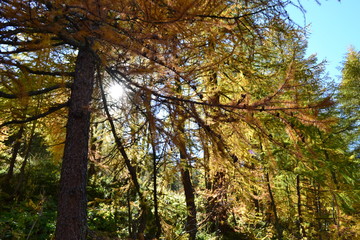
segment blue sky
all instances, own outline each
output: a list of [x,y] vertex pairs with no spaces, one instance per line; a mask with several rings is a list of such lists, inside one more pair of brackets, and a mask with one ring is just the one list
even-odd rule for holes
[[307,55],[317,54],[319,60],[327,60],[328,64],[326,69],[332,79],[338,80],[341,75],[341,71],[337,68],[341,68],[347,52],[350,46],[352,46],[358,51],[360,51],[360,0],[341,0],[341,3],[337,0],[319,0],[321,5],[317,4],[315,0],[302,0],[300,1],[306,11],[305,15],[305,19],[301,11],[291,7],[289,10],[290,17],[300,25],[305,26],[310,24],[309,29]]

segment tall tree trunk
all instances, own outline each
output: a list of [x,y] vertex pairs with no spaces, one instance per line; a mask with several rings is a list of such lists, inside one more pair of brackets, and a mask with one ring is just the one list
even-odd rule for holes
[[[197,229],[196,211],[195,198],[193,185],[192,185],[190,173],[188,167],[185,168],[181,167],[180,172],[181,170],[181,174],[182,182],[184,187],[187,210],[187,214],[186,231],[189,235],[189,240],[194,240],[196,239]],[[180,156],[182,155],[181,153]]]
[[[228,213],[229,209],[227,206],[227,193],[225,185],[229,184],[225,178],[225,173],[222,169],[218,169],[213,176],[213,180],[211,185],[214,195],[208,198],[207,207],[207,213],[209,214],[209,218],[208,218],[211,223],[211,228],[214,232],[219,230],[223,236],[230,234],[234,232],[234,230],[228,222]],[[207,103],[213,105],[206,108],[206,112],[211,116],[217,116],[221,115],[221,111],[219,107],[215,107],[220,105],[220,94],[218,89],[219,85],[218,69],[214,68],[209,73],[207,88],[208,94],[207,98]],[[225,145],[223,144],[222,137],[214,133],[214,131],[208,126],[205,130],[216,138],[218,143],[216,145],[220,152],[228,152]],[[217,45],[216,41],[212,40],[208,42],[209,46],[209,51],[216,51]]]
[[189,157],[186,149],[185,136],[185,117],[180,115],[181,110],[177,107],[176,116],[176,126],[178,134],[177,135],[177,146],[179,150],[180,156],[180,172],[185,194],[185,198],[187,209],[187,219],[185,229],[189,236],[189,240],[195,240],[197,232],[197,223],[196,214],[197,214],[195,202],[195,191],[192,184],[191,179],[189,168],[190,168]]
[[155,221],[156,229],[156,233],[155,235],[156,239],[159,239],[161,234],[162,229],[160,219],[158,208],[158,204],[157,183],[157,172],[158,172],[157,168],[158,162],[157,164],[158,159],[156,145],[157,147],[156,134],[156,123],[154,115],[151,108],[151,94],[149,91],[146,95],[145,103],[146,111],[147,118],[149,122],[150,140],[152,148],[152,157],[153,163],[152,161],[153,173],[153,193],[154,209]]
[[16,134],[14,141],[14,145],[12,151],[12,155],[11,155],[9,168],[7,174],[7,179],[9,182],[12,177],[14,172],[15,162],[16,164],[16,159],[18,155],[21,145],[21,139],[23,135],[24,131],[24,125],[21,125],[19,130]]
[[31,147],[34,139],[36,126],[37,121],[34,121],[32,126],[28,142],[26,145],[26,148],[24,158],[21,166],[19,175],[19,179],[15,192],[16,195],[21,195],[22,190],[24,181],[25,179],[25,168],[27,164],[29,157],[30,157]]
[[218,170],[213,177],[211,195],[207,198],[206,209],[208,215],[208,221],[210,224],[210,231],[215,232],[224,236],[234,233],[235,231],[232,226],[228,223],[229,209],[230,211],[227,201],[227,193],[226,189],[229,183],[226,177],[226,172]]
[[127,191],[127,198],[126,196],[127,202],[127,206],[128,222],[128,232],[130,237],[133,237],[132,225],[133,223],[132,217],[131,204],[131,192],[130,187]]
[[[180,170],[181,178],[184,189],[185,195],[185,199],[187,210],[187,218],[185,228],[186,231],[189,235],[189,240],[195,240],[198,230],[197,225],[197,221],[196,217],[197,213],[195,201],[195,191],[191,179],[190,170],[190,160],[186,145],[185,126],[186,117],[184,112],[178,104],[175,107],[174,119],[176,135],[173,140],[177,147],[179,151],[180,157]],[[182,93],[182,89],[180,79],[176,78],[177,82],[176,83],[178,93]]]
[[274,216],[274,223],[277,234],[277,239],[282,240],[283,238],[283,234],[281,225],[278,218],[277,209],[275,201],[270,183],[270,179],[269,174],[268,172],[265,173],[267,184],[267,186],[270,198],[271,206]]
[[11,183],[10,182],[13,176],[15,167],[16,159],[20,150],[21,144],[21,139],[23,135],[25,127],[23,126],[25,125],[21,125],[19,130],[16,134],[15,136],[14,143],[10,160],[9,168],[4,180],[2,184],[2,188],[4,192],[11,194],[15,193]]
[[157,228],[155,237],[158,239],[160,238],[161,232],[162,230],[158,208],[158,203],[157,184],[157,156],[155,146],[156,145],[152,144],[153,145],[152,150],[153,148],[153,184],[154,188],[153,190],[154,208],[155,222],[156,228]]
[[96,57],[93,53],[90,47],[82,47],[79,50],[76,62],[74,82],[72,87],[68,117],[67,129],[65,146],[61,172],[60,185],[60,192],[58,202],[58,214],[56,228],[56,240],[70,240],[74,239],[81,240],[86,240],[87,226],[86,222],[87,218],[86,208],[87,204],[86,192],[87,174],[88,148],[90,121],[90,105],[93,89],[94,78],[96,66]]

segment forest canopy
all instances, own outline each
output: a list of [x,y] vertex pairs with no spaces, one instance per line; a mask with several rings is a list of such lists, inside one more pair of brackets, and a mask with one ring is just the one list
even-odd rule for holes
[[[302,10],[301,1],[255,0],[214,1],[210,0],[126,0],[122,1],[98,0],[2,0],[0,7],[0,239],[232,239],[355,239],[360,237],[359,220],[359,104],[360,52],[350,48],[343,66],[341,83],[330,83],[325,73],[326,65],[314,56],[306,57],[306,30],[292,21],[285,9],[290,4]],[[122,88],[123,95],[115,97],[111,94],[115,86]]]

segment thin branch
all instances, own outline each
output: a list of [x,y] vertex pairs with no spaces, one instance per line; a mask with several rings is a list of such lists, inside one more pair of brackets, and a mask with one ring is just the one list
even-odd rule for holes
[[20,120],[13,120],[5,122],[0,125],[0,128],[11,124],[21,124],[33,121],[47,116],[63,108],[68,106],[68,102],[64,103],[63,103],[56,106],[50,107],[46,112],[33,116]]
[[0,50],[0,54],[13,54],[29,52],[33,52],[38,51],[43,49],[52,48],[58,46],[60,46],[64,44],[63,42],[58,42],[60,43],[55,43],[48,46],[41,46],[25,48],[17,48],[16,50],[10,51],[5,51],[1,52]]
[[[67,72],[55,71],[53,72],[41,70],[35,70],[29,67],[24,65],[17,61],[12,60],[8,60],[2,57],[0,57],[0,63],[2,63],[2,64],[16,67],[22,71],[24,71],[31,74],[41,75],[54,76],[68,76],[72,77],[74,76],[74,72]],[[1,41],[0,43],[1,45]]]
[[34,70],[26,66],[21,65],[19,68],[23,68],[29,73],[38,75],[55,76],[68,76],[72,77],[74,76],[74,72],[51,72],[38,70]]
[[19,98],[22,96],[33,96],[40,95],[46,93],[47,93],[56,89],[63,88],[63,87],[67,88],[71,88],[72,84],[70,83],[67,83],[63,84],[57,84],[53,86],[47,88],[43,88],[38,90],[30,91],[26,93],[22,94],[10,94],[0,91],[0,98],[13,99]]
[[136,171],[134,167],[131,163],[131,161],[120,138],[118,136],[116,132],[115,124],[114,123],[108,107],[107,100],[105,95],[105,91],[104,91],[102,79],[100,75],[100,71],[98,68],[97,77],[97,81],[100,89],[100,93],[102,98],[103,107],[107,117],[107,121],[109,122],[111,129],[111,131],[115,140],[116,145],[121,154],[124,159],[126,165],[130,174],[132,181],[139,196],[141,201],[143,201],[143,195],[141,191],[140,185],[138,181]]
[[[197,17],[204,18],[220,19],[227,20],[236,20],[257,14],[267,10],[267,8],[263,8],[263,9],[249,13],[238,16],[229,17],[225,16],[209,15],[196,15]],[[269,6],[269,8],[274,7],[275,5],[273,6]]]

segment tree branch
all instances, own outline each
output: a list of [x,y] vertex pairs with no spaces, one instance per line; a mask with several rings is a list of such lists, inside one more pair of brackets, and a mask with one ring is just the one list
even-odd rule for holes
[[8,51],[0,52],[0,54],[14,54],[18,53],[33,52],[48,48],[50,48],[63,45],[65,43],[61,42],[58,42],[60,43],[55,43],[48,46],[41,46],[33,47],[25,48],[27,47],[17,48],[17,49],[12,51]]
[[[64,84],[57,84],[53,86],[47,88],[43,88],[38,90],[30,91],[24,94],[26,96],[34,96],[42,94],[47,93],[56,89],[62,88],[63,87],[67,88],[71,88],[72,84],[70,83],[66,83]],[[14,99],[19,98],[20,98],[21,95],[15,94],[10,94],[0,91],[0,98]]]
[[33,116],[20,120],[13,120],[5,122],[0,125],[0,128],[11,124],[21,124],[33,121],[47,116],[67,106],[68,106],[68,102],[64,103],[63,103],[56,106],[50,107],[46,112]]
[[[266,10],[266,8],[263,8],[263,9],[245,14],[237,16],[229,17],[225,16],[209,15],[196,15],[197,17],[204,18],[220,19],[227,20],[236,20],[250,16],[260,13]],[[274,6],[269,6],[272,7]]]
[[[39,75],[56,76],[68,76],[72,77],[74,76],[74,72],[66,72],[56,71],[52,72],[40,70],[35,70],[25,65],[23,65],[19,62],[12,59],[10,60],[4,58],[0,56],[0,63],[2,63],[2,64],[16,67],[22,71],[29,72],[27,73]],[[1,40],[0,43],[1,45]]]
[[74,72],[51,72],[38,70],[34,70],[26,66],[21,65],[23,66],[19,67],[19,68],[23,68],[28,72],[32,74],[40,75],[53,76],[68,76],[72,77],[74,76]]
[[[147,91],[151,92],[156,97],[168,100],[179,102],[183,102],[191,104],[215,107],[226,109],[240,109],[250,111],[260,111],[258,112],[267,111],[292,110],[316,109],[327,108],[329,106],[323,106],[320,104],[309,105],[305,106],[287,107],[277,107],[265,106],[265,104],[261,105],[257,103],[253,104],[235,104],[231,105],[225,104],[215,104],[207,102],[202,102],[194,100],[182,98],[174,96],[167,95],[161,94],[154,90],[148,88],[130,80],[125,74],[119,71],[110,68],[106,68],[106,70],[110,76],[121,82],[123,82],[117,75],[117,74],[121,76],[127,83],[132,85],[137,88]],[[132,87],[128,86],[131,90],[135,90]]]

